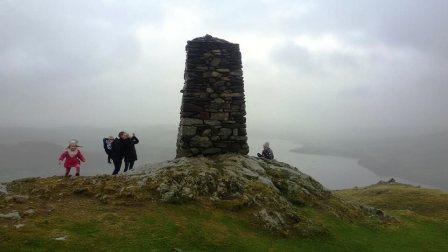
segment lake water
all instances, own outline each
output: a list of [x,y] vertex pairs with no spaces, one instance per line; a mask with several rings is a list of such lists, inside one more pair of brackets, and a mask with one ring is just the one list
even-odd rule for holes
[[[340,157],[323,155],[314,155],[291,152],[291,150],[301,146],[290,141],[274,139],[270,141],[276,160],[284,162],[294,166],[303,172],[313,177],[329,189],[336,189],[351,188],[357,186],[366,186],[376,183],[380,180],[387,180],[390,178],[381,178],[368,169],[358,164],[358,160]],[[257,152],[261,152],[262,147],[264,140],[253,138],[249,138],[250,151],[250,155],[256,156]],[[35,174],[25,170],[25,171],[3,176],[0,175],[0,182],[2,182],[17,178],[35,176]],[[173,153],[163,154],[160,150],[156,155],[160,160],[153,159],[152,162],[162,161],[169,158]],[[97,174],[99,170],[90,170],[83,168],[83,175],[93,175]],[[60,169],[48,170],[47,176],[61,174]],[[418,183],[398,178],[394,176],[399,182],[418,185]],[[139,155],[143,157],[136,166],[146,163],[144,155]],[[110,166],[108,169],[100,170],[103,173],[109,174],[111,169]],[[433,186],[421,185],[430,188],[436,188]],[[101,152],[101,158],[105,155]],[[0,191],[3,189],[0,184]]]
[[[296,167],[303,172],[311,176],[330,189],[337,189],[350,188],[356,186],[366,186],[376,183],[380,180],[385,180],[366,168],[358,164],[358,160],[347,158],[333,156],[302,154],[289,151],[298,147],[300,145],[284,140],[270,140],[270,145],[274,152],[275,159],[279,161],[287,163]],[[249,141],[251,151],[250,155],[256,156],[257,152],[260,152],[264,141],[258,140]],[[416,183],[394,177],[400,182],[414,184]]]

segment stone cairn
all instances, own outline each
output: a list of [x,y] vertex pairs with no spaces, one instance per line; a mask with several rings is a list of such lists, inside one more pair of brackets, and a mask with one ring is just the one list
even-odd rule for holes
[[248,154],[249,150],[247,142],[244,89],[241,55],[238,44],[231,43],[221,39],[207,35],[187,42],[186,50],[187,54],[186,65],[184,76],[185,82],[182,92],[183,94],[179,129],[177,143],[177,157],[231,153]]

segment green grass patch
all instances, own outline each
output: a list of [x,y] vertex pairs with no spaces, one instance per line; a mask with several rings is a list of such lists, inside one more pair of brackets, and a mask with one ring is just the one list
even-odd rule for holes
[[[0,251],[89,251],[93,250],[98,251],[144,251],[148,250],[169,251],[176,249],[187,251],[295,251],[299,250],[312,251],[448,251],[448,224],[406,211],[390,211],[401,223],[373,227],[362,223],[350,223],[330,215],[322,210],[317,210],[311,207],[301,209],[302,214],[313,220],[318,221],[329,230],[329,234],[321,236],[317,235],[309,238],[291,237],[287,238],[272,234],[255,227],[243,213],[220,210],[203,205],[187,204],[163,205],[151,204],[135,207],[128,207],[108,205],[101,208],[84,201],[76,211],[63,211],[63,209],[52,215],[27,220],[26,226],[19,230],[14,228],[11,224],[2,224],[8,227],[0,226]],[[53,237],[67,236],[67,241],[54,241]],[[73,209],[73,205],[67,204],[57,208]]]
[[448,193],[440,190],[422,188],[410,185],[395,183],[386,183],[382,184],[377,184],[363,188],[358,188],[336,191],[336,194],[348,201],[369,205],[386,210],[409,210],[425,216],[441,219],[448,220]]

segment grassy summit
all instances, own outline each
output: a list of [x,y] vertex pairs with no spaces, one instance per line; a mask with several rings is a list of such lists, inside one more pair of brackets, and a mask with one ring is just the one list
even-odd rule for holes
[[279,251],[304,249],[309,250],[448,250],[447,232],[448,225],[444,222],[408,211],[390,211],[385,207],[387,215],[375,208],[360,205],[355,198],[341,199],[338,195],[345,193],[340,191],[336,195],[323,187],[315,180],[293,167],[283,163],[236,155],[224,155],[211,158],[184,158],[145,167],[127,176],[104,176],[69,178],[56,177],[46,178],[34,178],[16,181],[7,185],[8,194],[0,194],[0,245],[0,251],[35,250],[132,250],[158,249],[163,250],[239,250],[258,251],[268,250]]
[[400,183],[380,183],[362,188],[356,188],[338,191],[335,194],[349,201],[372,206],[391,211],[409,211],[424,216],[448,221],[448,193],[437,189],[428,189]]

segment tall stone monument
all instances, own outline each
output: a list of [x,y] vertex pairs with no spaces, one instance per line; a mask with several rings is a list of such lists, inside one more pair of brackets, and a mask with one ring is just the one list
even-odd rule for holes
[[186,50],[187,56],[184,76],[185,82],[181,92],[183,93],[179,129],[177,143],[177,157],[231,153],[249,154],[246,129],[244,86],[241,57],[239,45],[207,35],[187,42]]

